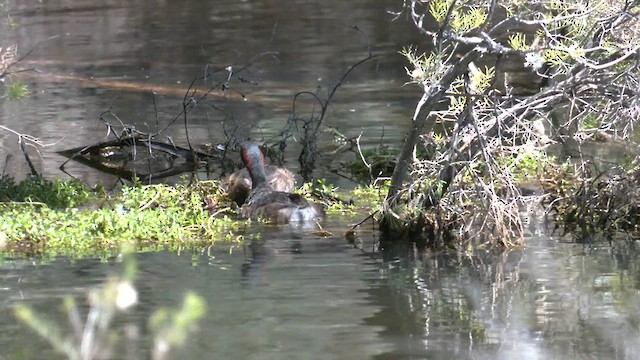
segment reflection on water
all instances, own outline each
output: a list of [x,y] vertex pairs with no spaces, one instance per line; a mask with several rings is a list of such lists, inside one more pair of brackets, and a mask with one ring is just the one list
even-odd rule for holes
[[[160,306],[178,306],[186,290],[194,290],[207,300],[209,311],[198,332],[176,358],[337,359],[578,359],[591,358],[634,359],[639,349],[639,313],[637,249],[630,247],[599,247],[561,243],[546,237],[531,239],[528,248],[507,253],[471,257],[418,252],[414,249],[388,249],[377,253],[369,242],[361,252],[337,238],[316,238],[308,234],[292,237],[289,231],[276,228],[275,232],[265,229],[265,238],[235,249],[218,249],[209,254],[187,254],[159,253],[138,255],[139,276],[137,281],[141,302],[134,310],[118,320],[116,328],[132,323],[139,328],[144,346],[150,341],[145,319]],[[42,341],[34,341],[31,333],[16,323],[9,311],[13,306],[26,303],[46,313],[48,317],[64,322],[59,300],[67,293],[79,297],[120,267],[116,264],[89,260],[71,262],[61,259],[48,264],[5,261],[0,270],[0,345],[6,358],[16,358],[21,353],[33,358],[50,348]]]
[[[580,359],[591,358],[634,359],[639,351],[640,308],[638,250],[631,246],[589,246],[561,243],[546,237],[530,237],[527,248],[497,255],[470,256],[420,253],[412,249],[386,249],[376,253],[373,243],[365,243],[361,252],[337,238],[322,239],[286,228],[267,232],[263,239],[232,250],[217,248],[211,253],[184,254],[164,253],[138,255],[140,304],[117,321],[116,328],[123,329],[126,323],[140,331],[143,349],[150,345],[147,317],[160,306],[178,306],[186,290],[195,290],[207,300],[209,311],[199,330],[178,358],[267,359]],[[193,143],[223,141],[223,126],[241,125],[250,137],[261,139],[276,136],[290,115],[292,94],[306,89],[323,95],[349,66],[367,55],[361,34],[349,28],[354,23],[367,32],[376,59],[352,74],[340,90],[329,112],[329,122],[349,137],[363,132],[363,145],[374,146],[382,136],[389,143],[400,144],[419,91],[404,84],[404,60],[396,53],[402,46],[421,42],[406,21],[391,22],[386,10],[401,6],[399,0],[359,1],[172,1],[47,1],[10,1],[16,30],[0,29],[0,41],[15,41],[23,52],[34,50],[24,64],[42,72],[21,75],[34,94],[20,103],[0,99],[2,124],[57,145],[43,150],[42,157],[33,156],[45,176],[63,176],[58,167],[64,160],[53,151],[94,143],[106,136],[97,119],[101,112],[111,108],[120,118],[144,131],[152,131],[180,112],[185,85],[207,64],[217,67],[233,63],[242,64],[264,50],[278,51],[277,61],[266,57],[247,73],[248,82],[235,89],[247,96],[247,101],[217,101],[200,107],[189,117]],[[71,261],[62,259],[47,263],[4,260],[0,265],[0,359],[54,358],[48,345],[15,321],[9,309],[27,303],[58,323],[67,323],[59,302],[66,294],[82,298],[88,289],[101,283],[119,264],[94,260]],[[68,170],[88,182],[113,183],[115,179],[78,165]],[[0,148],[4,154],[15,152],[17,140],[0,131]],[[184,147],[187,142],[182,127],[173,127],[165,134]],[[23,163],[15,156],[10,173],[27,172]],[[157,94],[124,87],[128,83],[158,89]],[[294,145],[288,158],[297,158]]]
[[[376,145],[384,134],[384,142],[400,144],[420,90],[416,87],[406,86],[405,61],[397,52],[404,46],[422,41],[407,21],[392,22],[387,10],[402,6],[397,0],[353,1],[278,0],[265,2],[224,0],[212,2],[188,0],[178,3],[155,0],[132,1],[49,1],[8,1],[10,13],[17,26],[14,30],[0,20],[0,48],[5,41],[18,44],[21,55],[33,49],[23,64],[25,68],[36,68],[39,72],[27,72],[15,76],[29,86],[32,95],[20,103],[0,99],[0,112],[4,124],[21,132],[31,134],[54,146],[43,149],[41,159],[34,154],[38,168],[46,176],[67,177],[57,168],[65,160],[54,151],[93,144],[105,138],[106,130],[97,118],[109,108],[124,122],[135,125],[138,130],[152,132],[168,124],[182,109],[182,101],[188,85],[206,67],[221,69],[233,64],[236,70],[249,63],[254,64],[242,73],[243,82],[232,82],[228,99],[213,98],[200,104],[189,115],[190,140],[193,144],[225,142],[225,133],[267,141],[277,137],[291,115],[293,95],[301,91],[317,92],[322,98],[351,65],[367,56],[367,38],[375,59],[355,70],[339,90],[326,119],[346,136],[357,136],[363,129],[362,142],[365,147]],[[89,183],[101,182],[107,185],[115,182],[114,177],[93,171],[80,164],[68,164],[69,172]],[[179,146],[187,146],[183,125],[177,124],[163,133]],[[0,131],[0,149],[14,153],[16,140]],[[14,158],[8,169],[18,176],[28,171],[21,158]],[[292,143],[287,157],[294,164],[301,148]],[[354,30],[353,24],[367,34]]]

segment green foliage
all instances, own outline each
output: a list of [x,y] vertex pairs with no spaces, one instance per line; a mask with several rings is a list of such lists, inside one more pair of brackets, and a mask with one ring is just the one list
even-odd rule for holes
[[368,185],[364,186],[360,185],[356,187],[353,191],[353,193],[356,198],[365,202],[374,203],[372,202],[381,201],[386,195],[390,183],[389,179],[381,184],[375,185]]
[[[138,251],[152,251],[163,249],[199,248],[217,243],[241,243],[245,237],[240,234],[251,222],[236,219],[233,205],[217,182],[209,181],[172,186],[164,185],[142,185],[137,182],[130,186],[124,186],[118,194],[108,195],[103,190],[91,191],[75,181],[50,181],[35,177],[27,179],[17,184],[8,176],[0,179],[0,248],[11,255],[42,256],[49,258],[58,256],[83,257],[108,257],[119,251],[122,246],[130,245]],[[305,184],[298,192],[327,205],[329,214],[356,214],[356,209],[351,201],[344,201],[337,189],[322,179],[312,184]]]
[[437,81],[438,77],[441,76],[444,68],[444,54],[432,53],[428,54],[424,53],[418,54],[416,49],[413,47],[403,48],[403,50],[399,53],[407,58],[408,61],[413,65],[414,69],[410,71],[406,69],[408,74],[412,79],[413,82],[420,83],[425,83],[425,84]]
[[555,158],[546,156],[542,151],[537,150],[520,154],[515,157],[510,156],[502,158],[503,164],[514,176],[515,180],[519,183],[524,184],[529,183],[543,176],[545,171],[545,167],[551,164],[555,161]]
[[[456,4],[453,8],[449,20],[449,24],[455,33],[463,34],[479,27],[487,20],[487,13],[484,7],[469,6],[467,5],[463,6]],[[429,2],[429,9],[430,13],[441,26],[447,19],[447,15],[454,0],[433,0]]]
[[600,128],[601,120],[597,114],[586,114],[588,115],[584,118],[580,124],[580,129],[583,130],[587,130],[596,129]]
[[565,51],[554,49],[547,49],[543,51],[543,57],[545,62],[553,66],[562,66],[566,64],[569,58],[569,54]]
[[509,36],[508,41],[509,46],[511,46],[514,50],[518,50],[525,51],[529,49],[529,47],[526,42],[526,37],[524,34],[520,33],[516,33],[514,34]]
[[300,188],[295,190],[294,192],[302,195],[306,198],[312,198],[322,203],[326,206],[327,213],[332,214],[355,214],[355,206],[346,201],[342,200],[342,194],[340,194],[337,187],[327,183],[325,179],[319,179],[312,183],[310,182],[303,184]]
[[485,65],[485,70],[483,71],[473,65],[473,71],[471,71],[471,76],[470,78],[471,86],[475,91],[477,93],[482,93],[490,87],[492,82],[495,75],[495,67],[486,67]]
[[451,5],[453,0],[441,0],[437,1],[429,1],[429,7],[430,13],[439,24],[442,24],[446,20],[446,16]]
[[296,193],[302,194],[310,196],[313,196],[314,192],[319,192],[332,197],[338,197],[337,188],[332,185],[327,183],[325,179],[319,179],[314,182],[308,182],[303,184],[300,188],[295,190]]
[[580,42],[587,39],[590,32],[592,24],[592,20],[588,18],[581,18],[579,17],[574,19],[563,21],[563,27],[567,28],[567,35],[575,41]]
[[485,8],[474,7],[465,12],[461,10],[454,12],[453,17],[450,24],[452,28],[456,33],[463,34],[475,29],[481,26],[485,22],[487,18],[487,14]]
[[449,89],[449,93],[453,95],[448,96],[449,100],[448,109],[453,114],[458,114],[462,112],[466,103],[466,99],[464,96],[460,96],[464,87],[464,81],[463,77],[457,77],[452,83]]
[[360,185],[353,190],[354,200],[357,204],[365,204],[371,214],[373,212],[379,211],[385,198],[387,193],[388,193],[390,181],[388,180],[380,184],[374,185],[368,185],[364,186]]
[[30,95],[30,91],[28,90],[27,86],[18,81],[13,81],[9,86],[7,92],[8,97],[12,100],[20,100]]
[[[469,86],[470,90],[473,94],[481,94],[487,90],[491,86],[495,73],[495,67],[485,67],[484,71],[481,70],[472,63],[469,67],[470,82]],[[451,84],[448,90],[449,95],[448,96],[449,100],[448,109],[454,117],[463,111],[467,100],[467,96],[460,96],[463,92],[465,86],[464,77],[460,76],[455,79]],[[485,102],[483,98],[479,98],[479,101],[483,103]]]
[[[481,70],[474,65],[470,65],[470,89],[475,94],[480,94],[487,90],[491,86],[495,73],[495,67],[485,67],[484,71]],[[463,92],[464,86],[465,86],[463,77],[462,76],[455,79],[451,84],[448,93],[452,95],[448,96],[449,100],[448,109],[452,114],[458,114],[464,110],[467,98],[464,96],[460,96]],[[484,102],[481,97],[479,101]]]
[[92,196],[92,192],[77,181],[73,181],[47,180],[41,177],[30,177],[16,184],[13,178],[5,175],[0,178],[0,202],[15,202],[38,203],[54,209],[61,209],[78,206],[86,202]]
[[[92,209],[81,209],[74,206],[88,198],[88,191],[75,182],[45,181],[41,179],[16,186],[6,177],[2,183],[3,194],[7,194],[7,189],[12,189],[16,196],[5,200],[20,201],[0,204],[0,232],[9,251],[22,253],[27,255],[44,254],[48,256],[65,255],[74,257],[105,256],[117,251],[124,244],[132,243],[140,250],[154,250],[159,247],[179,248],[208,245],[217,242],[239,242],[244,238],[236,233],[247,225],[248,221],[238,221],[224,214],[231,211],[229,207],[224,207],[224,194],[218,185],[212,182],[204,182],[188,185],[169,186],[165,185],[125,186],[120,194],[114,197],[104,196],[94,199],[94,203],[105,202],[109,205]],[[221,204],[215,209],[205,209],[205,198],[210,198],[212,203]],[[215,211],[219,214],[212,217],[209,211]]]

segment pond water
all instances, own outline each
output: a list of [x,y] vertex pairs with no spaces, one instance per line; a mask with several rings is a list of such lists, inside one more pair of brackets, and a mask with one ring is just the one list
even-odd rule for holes
[[[186,291],[194,291],[207,301],[208,310],[196,333],[190,336],[185,348],[173,354],[176,359],[517,359],[636,359],[640,348],[638,325],[640,306],[637,257],[639,251],[632,247],[613,247],[564,243],[542,235],[530,238],[526,249],[491,255],[463,256],[427,253],[405,248],[392,248],[376,251],[369,233],[362,233],[362,245],[355,247],[339,237],[323,238],[300,234],[287,228],[263,228],[264,239],[232,249],[218,247],[209,252],[180,254],[168,252],[139,254],[137,258],[139,270],[136,282],[141,303],[118,318],[113,327],[121,336],[134,330],[140,339],[133,341],[141,358],[146,358],[151,345],[147,320],[158,307],[179,307]],[[10,310],[14,306],[27,304],[64,327],[68,324],[61,306],[63,297],[73,295],[82,303],[88,290],[99,285],[108,275],[119,272],[121,266],[113,258],[106,261],[60,259],[46,263],[4,260],[0,268],[0,359],[63,358],[51,351],[51,347],[15,320]],[[134,358],[116,350],[112,359]],[[343,225],[329,222],[327,228],[338,229]]]
[[[151,313],[161,306],[178,307],[186,291],[193,290],[207,301],[208,313],[177,358],[194,359],[596,359],[635,359],[640,351],[640,311],[638,250],[627,244],[581,245],[538,234],[527,239],[527,248],[506,253],[465,256],[394,248],[376,249],[374,233],[364,231],[360,248],[346,242],[341,236],[351,219],[329,219],[325,227],[337,235],[324,239],[285,228],[258,228],[264,239],[234,249],[219,247],[199,253],[162,252],[139,254],[137,285],[141,302],[113,325],[121,332],[138,329],[140,357],[145,359],[151,342],[147,322]],[[292,96],[299,91],[327,91],[351,65],[368,55],[363,33],[353,30],[352,24],[365,32],[376,58],[357,69],[340,88],[326,120],[349,137],[361,133],[364,147],[401,143],[419,95],[417,88],[405,85],[404,61],[397,51],[411,44],[426,46],[402,17],[392,22],[387,10],[397,10],[403,1],[329,1],[295,0],[249,1],[75,0],[63,1],[5,1],[17,26],[13,31],[2,23],[0,42],[18,43],[21,55],[33,50],[21,65],[39,70],[14,76],[29,86],[33,94],[19,103],[0,99],[1,124],[53,144],[34,156],[38,170],[48,177],[68,177],[58,169],[64,159],[54,151],[95,143],[106,137],[106,129],[98,120],[101,113],[110,109],[123,121],[146,131],[167,124],[180,110],[186,86],[207,64],[213,68],[250,62],[258,53],[278,51],[277,59],[264,55],[245,75],[254,84],[233,84],[248,100],[217,100],[189,114],[190,138],[195,143],[224,141],[223,130],[238,125],[240,132],[257,140],[271,140],[284,126],[291,113]],[[121,266],[115,261],[60,259],[45,262],[5,259],[0,264],[0,359],[59,358],[51,347],[15,320],[10,309],[27,303],[61,325],[66,322],[60,301],[69,294],[81,299]],[[14,154],[6,171],[19,175],[28,172],[11,134],[0,132],[0,154]],[[118,180],[78,164],[68,164],[67,171],[86,182],[111,184]],[[173,125],[164,132],[178,145],[187,146],[183,126]],[[294,160],[299,149],[293,143],[287,156]],[[112,358],[127,358],[118,352]]]
[[[254,64],[239,74],[246,82],[231,82],[227,100],[213,96],[189,114],[189,134],[192,144],[225,142],[225,131],[239,138],[250,137],[259,141],[272,141],[286,125],[292,113],[293,96],[300,91],[316,92],[323,99],[351,65],[367,57],[369,48],[376,57],[357,68],[341,86],[326,117],[326,122],[350,138],[362,133],[362,144],[366,149],[380,143],[400,145],[419,95],[418,87],[406,86],[405,61],[398,52],[405,46],[424,43],[404,20],[393,21],[387,10],[397,10],[402,4],[397,1],[280,1],[257,2],[223,0],[209,3],[195,0],[176,3],[157,0],[129,1],[120,0],[48,1],[8,1],[15,30],[0,20],[0,43],[17,44],[21,55],[31,52],[17,68],[38,70],[16,74],[10,78],[29,85],[32,95],[19,102],[0,99],[2,124],[20,132],[38,137],[50,146],[33,155],[37,169],[47,176],[69,177],[58,169],[66,159],[54,152],[100,142],[107,136],[107,129],[99,119],[101,113],[110,110],[123,122],[143,131],[153,132],[168,125],[180,113],[188,84],[206,68],[216,70],[232,64],[237,72],[244,64]],[[118,179],[71,162],[66,169],[72,175],[89,183],[111,184]],[[184,126],[181,118],[157,137],[187,148]],[[15,136],[0,131],[0,149],[18,155]],[[7,169],[18,176],[29,172],[21,156],[14,156]],[[293,168],[301,148],[291,141],[287,156]],[[308,110],[311,103],[306,99],[297,106]],[[216,79],[225,78],[227,72],[215,74]],[[332,137],[324,135],[322,139],[329,143]],[[308,117],[308,111],[299,115]]]

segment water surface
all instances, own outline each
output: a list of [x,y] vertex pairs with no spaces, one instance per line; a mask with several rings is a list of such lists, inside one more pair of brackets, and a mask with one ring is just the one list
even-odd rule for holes
[[[540,235],[527,239],[528,248],[501,254],[433,254],[406,248],[377,250],[372,233],[365,232],[361,249],[345,242],[341,236],[351,219],[331,220],[325,227],[338,235],[326,239],[284,228],[264,229],[264,240],[231,250],[222,246],[196,253],[151,253],[137,255],[140,303],[113,325],[121,333],[138,333],[139,358],[146,358],[152,340],[146,324],[151,313],[161,306],[178,307],[186,291],[194,290],[207,301],[209,312],[178,358],[295,359],[635,359],[638,352],[640,302],[636,248],[626,244],[580,245]],[[366,33],[375,59],[356,70],[339,91],[326,120],[347,136],[361,135],[364,147],[373,147],[381,142],[398,146],[407,129],[420,91],[404,84],[406,63],[397,52],[411,43],[426,46],[402,17],[394,22],[386,11],[399,8],[402,1],[182,1],[29,1],[9,2],[17,29],[0,28],[0,41],[18,43],[22,55],[32,49],[23,66],[39,69],[16,77],[28,85],[33,95],[18,103],[0,99],[2,124],[54,144],[33,155],[38,169],[47,177],[67,177],[58,168],[64,160],[54,151],[94,143],[106,137],[106,128],[97,120],[102,112],[111,109],[121,120],[147,132],[167,124],[180,110],[186,86],[206,65],[214,69],[251,62],[256,55],[273,51],[278,56],[261,56],[246,74],[247,83],[233,85],[232,95],[245,94],[247,101],[215,99],[199,107],[188,119],[193,143],[225,141],[224,131],[238,126],[240,133],[258,140],[273,140],[291,115],[292,96],[303,89],[324,95],[348,67],[368,55],[363,33],[352,29],[355,24]],[[44,341],[15,321],[11,309],[27,303],[57,323],[67,323],[60,301],[69,294],[81,300],[121,266],[113,259],[59,260],[48,261],[3,259],[0,271],[0,359],[59,358]],[[0,150],[15,154],[7,171],[18,176],[29,171],[17,152],[15,137],[0,131]],[[114,184],[118,179],[72,163],[66,170],[88,183]],[[164,134],[179,145],[186,146],[184,127],[171,125]],[[298,150],[293,142],[288,153],[289,166],[294,168]],[[126,358],[120,351],[113,358]]]
[[[133,326],[141,336],[136,342],[142,355],[152,346],[146,319],[160,306],[178,307],[186,291],[193,290],[208,302],[208,311],[197,332],[174,358],[308,359],[634,359],[638,351],[638,317],[639,311],[637,251],[634,247],[591,246],[567,243],[541,236],[530,239],[528,248],[500,254],[472,256],[424,253],[411,249],[388,249],[378,253],[366,233],[360,250],[340,238],[321,238],[280,228],[275,231],[263,228],[265,239],[231,250],[220,247],[210,252],[180,254],[165,252],[138,255],[139,274],[136,281],[141,301],[133,310],[119,317],[114,327],[122,333]],[[10,309],[27,303],[63,325],[66,321],[60,302],[64,296],[71,295],[82,301],[86,293],[121,268],[115,261],[58,259],[44,264],[5,260],[0,268],[0,342],[4,358],[51,358],[50,347],[13,319]],[[123,352],[113,358],[126,358]]]
[[[21,55],[30,51],[21,68],[34,68],[39,72],[28,72],[12,77],[26,83],[33,94],[19,103],[0,99],[0,111],[4,124],[18,131],[31,134],[52,145],[40,150],[41,157],[34,155],[37,167],[45,176],[68,177],[57,168],[65,160],[54,151],[95,143],[107,136],[107,129],[99,120],[100,114],[110,109],[123,122],[143,131],[152,132],[164,127],[180,113],[184,96],[191,81],[206,69],[219,70],[231,65],[235,72],[252,63],[240,74],[244,82],[232,82],[226,99],[211,97],[188,116],[192,144],[226,142],[225,134],[262,141],[274,141],[291,116],[293,96],[300,91],[316,92],[323,99],[351,65],[373,53],[375,57],[352,73],[336,95],[326,119],[328,123],[350,138],[361,133],[363,146],[371,147],[381,143],[400,144],[420,91],[417,87],[406,86],[405,61],[397,52],[410,44],[423,42],[405,21],[393,21],[388,11],[402,6],[398,1],[312,1],[308,0],[259,2],[239,1],[183,1],[178,3],[154,0],[136,1],[27,1],[9,2],[10,13],[18,26],[13,30],[3,23],[0,42],[17,43]],[[67,169],[71,175],[90,183],[113,183],[117,179],[77,164],[69,164]],[[181,119],[157,138],[187,147],[186,135]],[[0,148],[10,153],[16,153],[16,138],[0,132]],[[14,157],[8,170],[19,176],[29,171],[22,158]],[[294,168],[300,147],[292,140],[287,159]],[[216,80],[224,79],[227,73],[223,71],[215,75]],[[299,105],[312,110],[310,100]],[[322,140],[329,143],[332,137],[324,135]]]

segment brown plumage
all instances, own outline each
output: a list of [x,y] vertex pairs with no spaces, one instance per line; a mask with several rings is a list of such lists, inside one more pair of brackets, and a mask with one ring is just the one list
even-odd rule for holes
[[309,202],[300,195],[282,191],[275,191],[268,179],[264,163],[264,157],[258,146],[254,143],[248,142],[242,145],[241,153],[243,162],[250,175],[252,182],[252,189],[250,192],[245,204],[241,207],[241,215],[250,218],[262,218],[277,223],[302,222],[306,222],[318,220],[324,218],[325,214],[324,206],[318,204]]
[[[225,180],[224,185],[229,195],[239,206],[243,205],[248,197],[252,187],[252,181],[249,172],[246,168],[234,172]],[[267,180],[274,191],[291,192],[295,189],[295,177],[292,172],[284,168],[280,168],[272,165],[265,166]]]

